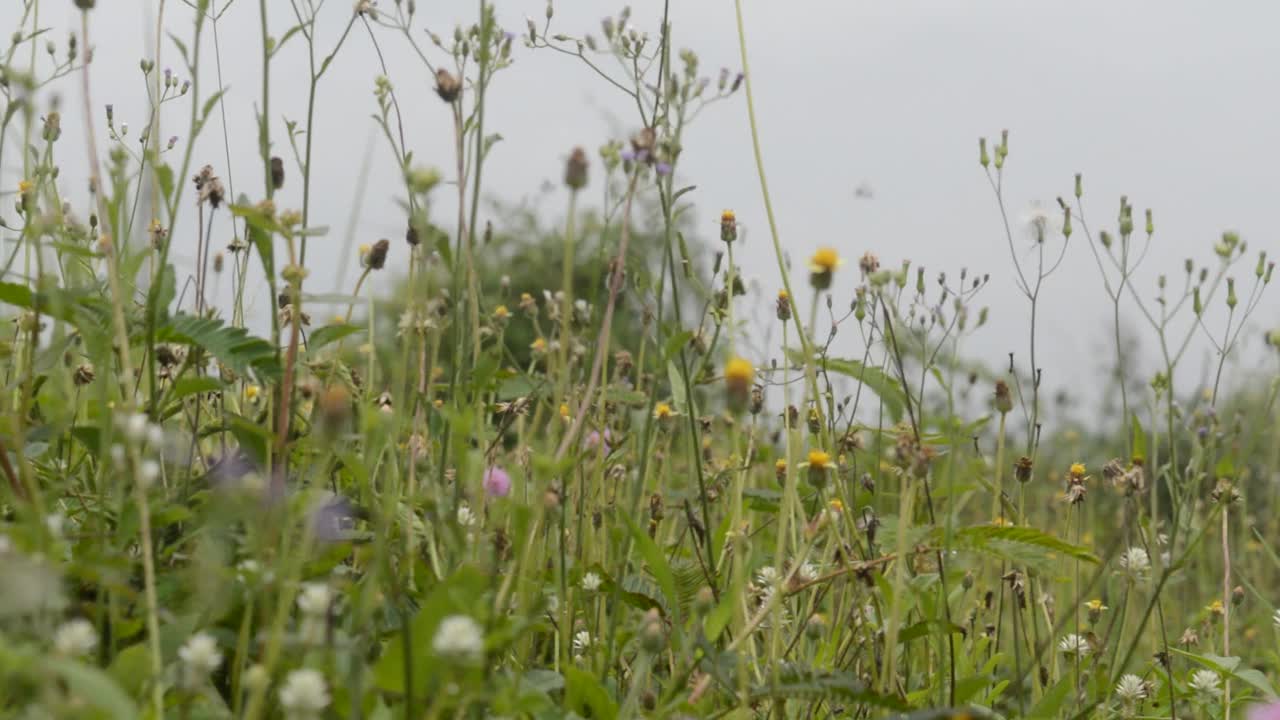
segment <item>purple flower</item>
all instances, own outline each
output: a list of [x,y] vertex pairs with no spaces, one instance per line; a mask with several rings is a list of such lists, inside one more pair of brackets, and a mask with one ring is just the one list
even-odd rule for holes
[[486,493],[492,497],[505,497],[510,493],[512,482],[510,475],[500,467],[492,466],[486,469],[483,478],[483,486]]
[[658,162],[655,166],[655,170],[658,175],[664,176],[670,174],[672,170],[672,166],[668,163],[664,162]]
[[[600,446],[601,442],[601,432],[592,430],[585,438],[583,444],[585,450],[594,450]],[[612,449],[610,444],[613,438],[610,430],[606,428],[603,435],[604,442],[603,449],[605,455],[611,454]]]
[[630,162],[636,160],[637,155],[634,151],[630,150],[625,150],[620,153],[621,160]]
[[1248,716],[1248,720],[1280,720],[1280,703],[1273,703],[1268,705],[1258,705],[1250,709]]

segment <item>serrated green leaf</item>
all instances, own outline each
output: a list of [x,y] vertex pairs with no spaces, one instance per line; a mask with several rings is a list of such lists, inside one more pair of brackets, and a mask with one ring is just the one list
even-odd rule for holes
[[[1027,527],[1013,527],[990,525],[976,525],[954,531],[951,544],[953,548],[992,553],[998,556],[1003,555],[997,543],[1006,543],[1027,546],[1053,552],[1094,564],[1099,564],[1099,559],[1085,548],[1068,542],[1035,528]],[[935,543],[942,539],[942,529],[934,529],[931,534]]]
[[341,324],[329,325],[318,328],[309,334],[307,340],[307,352],[314,352],[327,345],[357,333],[367,330],[367,328],[345,323]]
[[201,347],[235,372],[242,375],[252,374],[261,379],[272,380],[282,376],[282,369],[277,359],[275,348],[266,340],[249,335],[244,328],[227,326],[218,318],[203,318],[187,314],[179,314],[164,326],[157,328],[156,337],[160,341]]

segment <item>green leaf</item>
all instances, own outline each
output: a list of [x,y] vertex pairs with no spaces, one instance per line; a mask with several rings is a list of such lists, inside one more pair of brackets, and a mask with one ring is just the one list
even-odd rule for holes
[[211,392],[216,392],[224,388],[223,383],[216,378],[209,376],[197,377],[182,378],[175,383],[169,397],[169,401],[177,401],[192,395]]
[[206,120],[216,105],[226,93],[229,87],[224,87],[210,96],[203,104],[200,117],[202,118],[202,122]]
[[589,717],[595,720],[613,720],[618,714],[617,704],[600,684],[595,675],[569,665],[565,670],[566,689],[565,702],[568,707],[584,717]]
[[904,629],[900,634],[898,640],[901,645],[915,639],[936,635],[963,634],[964,630],[961,626],[941,620],[935,619],[918,622]]
[[327,345],[368,329],[355,325],[344,323],[342,324],[329,325],[318,328],[309,334],[307,341],[307,352],[314,352]]
[[101,670],[67,659],[50,657],[45,660],[46,668],[49,672],[58,676],[66,683],[72,694],[81,701],[89,704],[105,712],[108,717],[118,720],[132,720],[141,716],[134,702],[109,675]]
[[169,165],[161,163],[155,166],[156,179],[164,199],[167,201],[172,200],[174,188],[174,171]]
[[[1007,556],[1000,545],[1004,543],[1025,546],[1058,553],[1094,564],[1099,564],[1098,558],[1083,547],[1070,543],[1038,529],[1027,527],[1004,527],[993,525],[977,525],[956,530],[952,537],[952,544],[954,548],[988,553],[1003,557]],[[938,528],[932,532],[934,543],[942,541],[942,529]]]
[[667,366],[668,380],[671,386],[672,398],[672,403],[678,413],[684,414],[689,411],[685,404],[686,396],[686,387],[681,375],[674,363],[668,361]]
[[1063,705],[1070,694],[1076,678],[1071,674],[1064,674],[1062,678],[1046,692],[1028,714],[1027,718],[1057,718]]
[[[485,619],[474,616],[478,608],[483,607],[480,596],[488,586],[487,578],[473,567],[464,566],[434,587],[410,622],[414,692],[421,698],[423,692],[432,693],[456,668],[451,668],[446,661],[431,651],[431,641],[440,622],[447,616],[458,614],[471,616],[483,625]],[[403,694],[406,690],[404,680],[405,654],[406,650],[404,633],[397,633],[387,644],[373,671],[374,681],[377,687],[386,692]]]
[[[879,368],[868,366],[857,360],[830,358],[819,358],[818,365],[827,371],[847,376],[859,381],[865,388],[878,396],[884,405],[885,410],[892,422],[896,423],[902,418],[907,400],[899,382]],[[792,362],[805,362],[805,356],[800,350],[789,350],[787,354]]]
[[908,709],[905,703],[896,698],[880,694],[868,688],[851,673],[839,672],[825,672],[802,669],[790,669],[783,672],[778,681],[752,688],[749,695],[750,700],[802,698],[800,699],[839,699],[844,704],[867,705],[897,711]]
[[264,467],[268,456],[268,449],[270,445],[271,434],[269,430],[261,425],[239,415],[228,413],[228,428],[240,445],[253,461]]
[[1195,654],[1173,648],[1169,648],[1174,652],[1193,660],[1213,670],[1239,680],[1260,691],[1268,699],[1274,699],[1278,697],[1274,688],[1264,674],[1255,669],[1249,668],[1240,669],[1242,662],[1241,658],[1233,656],[1229,657],[1220,656],[1208,653],[1202,654]]
[[179,314],[156,332],[158,341],[176,343],[201,347],[238,374],[244,375],[252,373],[260,379],[267,380],[276,379],[282,375],[282,369],[276,357],[276,349],[266,340],[252,336],[243,328],[227,326],[218,318],[203,318],[187,314]]
[[[639,551],[649,568],[650,573],[654,576],[673,616],[679,614],[679,597],[674,576],[664,554],[654,541],[635,521],[627,512],[621,512],[617,514],[624,519],[631,533]],[[674,623],[677,618],[672,618]]]
[[1132,440],[1133,444],[1132,457],[1133,460],[1146,460],[1146,436],[1137,414],[1132,412],[1131,422],[1132,428]]

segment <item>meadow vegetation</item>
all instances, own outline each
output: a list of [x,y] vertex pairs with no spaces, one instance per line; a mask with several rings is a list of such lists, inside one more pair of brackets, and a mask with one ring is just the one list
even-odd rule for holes
[[[10,718],[418,718],[459,717],[1241,718],[1277,696],[1275,481],[1280,467],[1276,369],[1245,370],[1231,361],[1272,277],[1273,262],[1229,231],[1183,262],[1162,252],[1153,211],[1089,196],[1086,177],[1066,175],[1057,205],[1022,219],[1006,204],[1005,167],[1018,158],[1008,131],[977,141],[972,182],[991,185],[992,225],[973,231],[1009,255],[990,275],[864,248],[854,228],[811,256],[790,258],[785,228],[775,217],[757,127],[742,4],[736,2],[739,68],[704,68],[657,2],[606,17],[597,28],[561,27],[554,13],[514,25],[488,0],[462,26],[424,31],[413,1],[289,0],[294,22],[272,27],[259,0],[261,47],[261,96],[232,95],[208,73],[231,0],[160,0],[156,48],[139,48],[139,68],[95,68],[96,25],[120,4],[78,0],[78,26],[48,27],[50,0],[8,0],[22,5],[0,62],[0,310],[11,329],[0,342],[0,709]],[[565,148],[551,218],[489,202],[485,172],[502,120],[486,114],[495,78],[529,52],[557,56],[628,100],[630,133],[598,148]],[[339,91],[364,98],[399,174],[370,184],[400,201],[403,234],[346,248],[358,279],[336,291],[309,276],[318,255],[342,244],[312,222],[312,158],[335,138],[312,133],[316,96]],[[1069,252],[1091,257],[1113,307],[1108,410],[1065,412],[1048,392],[1036,343],[1074,298],[1045,284]],[[760,317],[748,310],[735,210],[704,207],[680,164],[691,123],[749,124],[761,194],[740,199],[769,218],[753,239],[777,260]],[[411,46],[418,66],[368,68],[369,88],[339,88],[322,81],[349,43]],[[286,44],[307,48],[309,101],[279,124],[272,61]],[[452,133],[452,155],[418,157],[399,98],[434,92],[432,126]],[[986,340],[984,292],[993,281],[1017,285],[1026,335]],[[257,157],[196,156],[196,139],[218,136],[233,113],[256,113]],[[150,104],[119,108],[95,89],[90,72],[136,72]],[[1216,350],[1208,382],[1181,385],[1193,340]],[[971,346],[995,340],[1016,350],[997,368],[974,361]],[[246,316],[246,292],[263,286],[276,301],[268,320]],[[319,15],[345,19],[337,39],[315,33]],[[68,135],[81,136],[88,155],[64,151]]]

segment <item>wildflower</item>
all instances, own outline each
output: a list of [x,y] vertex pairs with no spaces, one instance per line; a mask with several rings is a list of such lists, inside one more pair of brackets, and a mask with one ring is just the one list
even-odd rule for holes
[[594,572],[586,572],[581,579],[581,586],[583,590],[590,593],[598,590],[602,583],[600,576]]
[[1058,644],[1059,651],[1067,655],[1081,658],[1089,654],[1090,648],[1088,641],[1084,636],[1072,633],[1063,637]]
[[994,389],[994,405],[996,409],[1001,415],[1005,415],[1012,411],[1013,407],[1013,402],[1011,392],[1007,383],[1002,380],[997,380]]
[[483,652],[483,633],[479,624],[468,615],[451,615],[441,621],[433,638],[432,645],[436,654],[461,661],[471,662],[481,659]]
[[585,151],[580,147],[575,147],[572,152],[566,164],[564,181],[566,186],[575,191],[579,190],[586,186],[589,165]]
[[139,464],[136,479],[139,486],[143,489],[148,489],[152,487],[162,471],[160,465],[155,459],[146,459]]
[[1191,647],[1199,644],[1198,634],[1194,628],[1188,627],[1184,631],[1179,641],[1180,644],[1186,647]]
[[204,632],[200,632],[190,638],[178,651],[178,655],[183,664],[186,682],[189,688],[203,683],[220,665],[223,658],[216,641],[212,636]]
[[1110,609],[1102,603],[1102,599],[1095,599],[1084,603],[1090,623],[1096,623],[1102,612]]
[[511,313],[505,305],[498,305],[494,310],[492,314],[493,318],[499,322],[503,322],[509,319]]
[[1077,480],[1084,479],[1086,471],[1086,466],[1083,464],[1078,462],[1071,465],[1069,471],[1071,478]]
[[370,270],[381,270],[385,265],[390,245],[390,240],[383,238],[374,243],[372,247],[366,253],[362,253],[365,264]]
[[477,523],[477,518],[475,514],[468,505],[464,503],[458,507],[456,514],[456,519],[459,525],[465,527],[469,527]]
[[592,637],[588,630],[580,630],[574,634],[572,641],[573,649],[576,654],[581,654],[592,646]]
[[323,710],[329,705],[331,700],[323,675],[316,670],[304,668],[290,672],[279,692],[280,704],[285,711],[286,717],[292,720],[313,720],[320,717]]
[[327,615],[332,601],[332,594],[328,585],[321,583],[305,583],[296,601],[299,611],[305,616],[315,617]]
[[792,317],[792,305],[789,293],[785,289],[778,292],[776,302],[776,317],[781,321],[786,322]]
[[571,420],[571,413],[569,405],[562,402],[559,406],[558,412],[562,420],[567,421]]
[[261,387],[255,384],[249,384],[244,389],[244,395],[246,400],[251,403],[256,403],[261,395]]
[[720,221],[721,235],[721,240],[726,243],[733,243],[737,238],[737,227],[736,216],[733,210],[727,209],[722,212]]
[[785,481],[787,469],[787,461],[784,459],[778,459],[775,463],[775,477],[780,483]]
[[54,633],[53,642],[54,651],[61,655],[71,657],[79,657],[87,655],[93,651],[98,643],[98,635],[93,623],[80,617],[69,621],[59,626]]
[[94,366],[89,363],[83,363],[78,366],[74,372],[73,377],[73,383],[77,386],[81,387],[92,383],[96,376]]
[[225,199],[225,189],[220,179],[213,172],[212,165],[205,165],[193,179],[198,195],[197,203],[207,202],[215,211]]
[[655,405],[654,414],[654,418],[660,421],[665,421],[677,414],[668,403],[660,402]]
[[755,577],[755,583],[759,589],[769,589],[776,585],[781,579],[781,575],[775,567],[771,566],[764,566],[757,570]]
[[492,497],[506,497],[510,492],[512,485],[512,481],[510,475],[500,467],[493,466],[486,469],[483,479],[483,486],[487,494]]
[[727,363],[724,372],[724,377],[731,404],[740,409],[745,403],[748,398],[750,387],[754,374],[754,369],[750,362],[740,357],[735,357]]
[[1225,613],[1225,608],[1223,602],[1219,599],[1215,599],[1204,608],[1205,612],[1210,616],[1210,619],[1215,621],[1223,617]]
[[1120,556],[1119,565],[1132,580],[1139,580],[1144,578],[1151,568],[1149,554],[1141,547],[1130,547]]
[[839,513],[843,513],[845,508],[844,504],[841,500],[837,498],[838,499],[831,499],[828,503],[829,509],[834,512]]
[[1147,697],[1147,685],[1139,676],[1130,673],[1122,676],[1116,686],[1115,691],[1117,698],[1127,705],[1131,705],[1139,703]]
[[547,347],[547,341],[542,337],[537,337],[530,346],[531,350],[536,354],[545,354]]
[[1206,669],[1195,670],[1189,681],[1189,686],[1196,694],[1205,696],[1210,699],[1217,697],[1221,692],[1219,675],[1212,670]]
[[1280,703],[1273,703],[1265,706],[1256,706],[1251,709],[1248,716],[1248,720],[1280,720]]
[[814,253],[809,262],[810,277],[811,285],[818,290],[824,290],[830,287],[832,277],[836,268],[844,263],[836,250],[832,248],[821,248]]
[[809,451],[807,466],[809,470],[809,482],[816,487],[821,487],[825,484],[826,478],[826,474],[832,466],[831,461],[831,457],[827,452],[817,449]]
[[459,96],[462,90],[462,83],[454,76],[444,68],[439,68],[436,73],[436,91],[439,97],[446,103],[453,103]]

